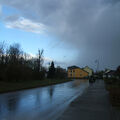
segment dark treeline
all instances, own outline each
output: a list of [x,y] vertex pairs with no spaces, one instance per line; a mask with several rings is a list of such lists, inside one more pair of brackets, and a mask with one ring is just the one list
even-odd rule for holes
[[[52,62],[48,72],[46,70],[44,66],[43,68],[43,63],[44,61],[43,56],[44,50],[38,50],[38,53],[36,58],[32,58],[26,53],[22,51],[19,44],[15,44],[11,45],[10,46],[6,48],[4,43],[1,43],[0,46],[0,81],[13,81],[30,80],[41,80],[48,76],[50,78],[65,78],[66,75],[64,70],[61,68],[53,68],[54,62]],[[58,76],[57,73],[59,70],[60,74]]]
[[56,68],[55,69],[54,62],[52,61],[50,66],[49,69],[48,74],[48,78],[52,78],[52,79],[56,78],[60,79],[58,78],[63,79],[67,77],[67,73],[65,69],[64,69],[59,66]]

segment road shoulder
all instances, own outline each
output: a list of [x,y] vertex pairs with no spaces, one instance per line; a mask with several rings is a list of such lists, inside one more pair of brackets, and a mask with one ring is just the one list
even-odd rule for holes
[[95,83],[90,85],[88,89],[83,95],[79,97],[74,101],[73,101],[69,107],[65,112],[58,120],[113,120],[114,116],[113,111],[111,105],[109,101],[109,95],[105,88],[104,83],[102,80],[100,80]]

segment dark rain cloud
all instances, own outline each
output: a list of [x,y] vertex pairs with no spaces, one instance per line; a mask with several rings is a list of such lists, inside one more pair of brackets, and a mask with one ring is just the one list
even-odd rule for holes
[[[73,62],[75,64],[82,66],[88,65],[95,68],[95,63],[93,62],[97,59],[99,59],[100,63],[100,68],[102,69],[107,67],[115,69],[113,68],[117,67],[120,63],[120,57],[119,53],[120,49],[120,15],[120,0],[58,0],[24,0],[16,0],[12,1],[8,0],[1,0],[0,4],[3,5],[9,6],[14,8],[21,12],[21,16],[36,22],[39,22],[48,26],[48,29],[51,34],[56,35],[59,39],[60,40],[64,42],[64,47],[66,47],[66,49],[76,49],[78,52],[77,56]],[[12,16],[7,16],[11,18],[12,19],[6,19],[10,21],[14,20],[13,17],[18,18],[14,15]],[[70,52],[68,55],[69,56]]]

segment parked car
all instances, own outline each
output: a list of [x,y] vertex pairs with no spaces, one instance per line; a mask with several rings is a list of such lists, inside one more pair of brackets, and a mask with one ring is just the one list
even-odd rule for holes
[[95,81],[95,77],[93,76],[92,75],[89,79],[90,84],[91,83],[94,83]]

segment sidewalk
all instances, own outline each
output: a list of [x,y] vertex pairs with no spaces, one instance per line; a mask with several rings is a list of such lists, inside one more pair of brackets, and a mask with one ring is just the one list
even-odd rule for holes
[[100,80],[96,81],[96,83],[91,84],[88,89],[83,95],[78,98],[73,102],[72,102],[70,106],[65,112],[58,120],[114,120],[113,117],[112,108],[110,104],[109,99],[108,93],[105,89],[104,85],[104,81]]

